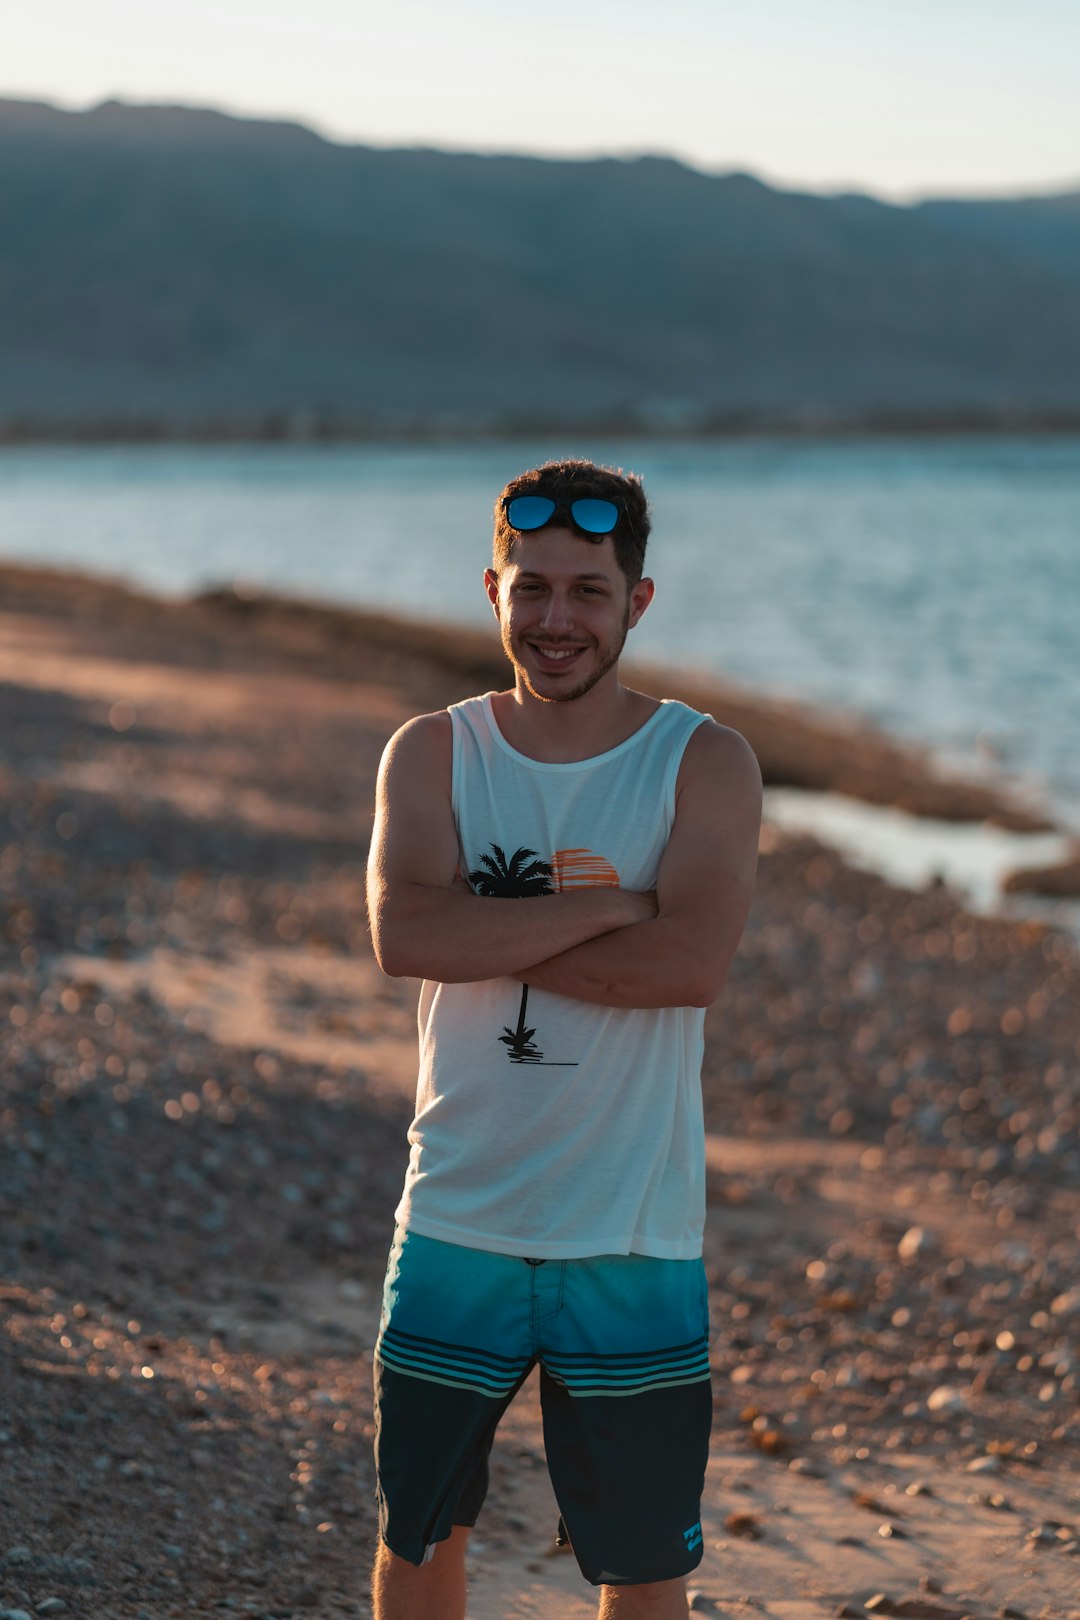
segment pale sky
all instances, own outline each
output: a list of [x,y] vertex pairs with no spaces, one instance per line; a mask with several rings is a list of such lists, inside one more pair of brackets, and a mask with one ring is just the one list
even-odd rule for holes
[[773,183],[816,190],[863,189],[886,197],[1080,189],[1080,0],[681,0],[446,0],[293,0],[176,0],[169,6],[125,0],[39,0],[9,8],[0,37],[0,94],[82,107],[112,96],[143,102],[180,102],[305,122],[332,138],[374,144],[567,154],[662,152],[710,170],[747,169]]

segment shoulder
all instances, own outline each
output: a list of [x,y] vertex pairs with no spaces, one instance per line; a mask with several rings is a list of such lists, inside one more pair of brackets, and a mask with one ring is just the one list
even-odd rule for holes
[[734,729],[716,722],[711,716],[706,716],[688,738],[679,772],[678,792],[721,794],[727,802],[737,802],[749,808],[755,804],[760,808],[762,792],[762,776],[757,758],[746,739]]
[[452,755],[452,719],[446,709],[411,718],[390,737],[382,753],[382,773],[406,771],[410,772],[438,770],[443,766],[449,767]]
[[426,748],[437,748],[451,738],[452,730],[452,718],[447,708],[413,717],[402,725],[390,738],[387,747],[395,749],[422,750]]

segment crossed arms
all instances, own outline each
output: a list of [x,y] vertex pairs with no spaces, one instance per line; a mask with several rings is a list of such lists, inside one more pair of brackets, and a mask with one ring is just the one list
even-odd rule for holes
[[708,1006],[721,992],[748,914],[756,867],[762,779],[753,753],[739,733],[705,720],[688,741],[679,774],[675,823],[660,864],[655,894],[602,886],[527,898],[490,899],[475,895],[459,874],[459,844],[451,803],[451,720],[443,711],[411,721],[391,738],[381,764],[368,877],[368,907],[376,956],[384,973],[454,983],[509,976],[577,999],[615,1007]]

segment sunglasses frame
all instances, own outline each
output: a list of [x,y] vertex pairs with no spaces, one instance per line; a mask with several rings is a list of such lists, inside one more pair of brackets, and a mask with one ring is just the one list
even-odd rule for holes
[[[502,498],[502,508],[508,525],[517,533],[525,534],[534,533],[545,527],[561,513],[567,518],[575,533],[584,538],[598,541],[615,533],[621,521],[625,521],[630,528],[629,516],[624,503],[618,497],[581,495],[569,500],[556,500],[554,496],[523,492],[517,495]],[[574,516],[573,507],[577,502],[586,500],[602,501],[616,508],[616,516],[611,528],[603,531],[585,528],[578,523]],[[543,499],[553,502],[553,510],[543,522],[532,528],[524,529],[518,528],[511,520],[509,510],[514,501],[521,499]]]

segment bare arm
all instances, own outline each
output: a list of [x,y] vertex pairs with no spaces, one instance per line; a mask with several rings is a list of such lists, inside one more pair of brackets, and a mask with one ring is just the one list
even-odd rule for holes
[[602,1005],[637,1008],[710,1004],[721,992],[748,915],[756,871],[761,805],[761,775],[755,756],[741,735],[706,721],[690,738],[680,770],[675,824],[660,866],[657,884],[658,914],[650,919],[571,948],[517,975],[533,986]]
[[622,929],[656,913],[655,897],[617,889],[591,889],[526,898],[491,899],[477,896],[458,880],[459,842],[450,799],[452,739],[450,716],[444,712],[413,719],[393,737],[385,750],[379,774],[374,832],[368,866],[368,909],[375,952],[382,970],[392,976],[414,976],[453,984],[515,974],[614,929]]

